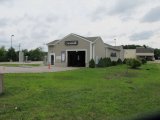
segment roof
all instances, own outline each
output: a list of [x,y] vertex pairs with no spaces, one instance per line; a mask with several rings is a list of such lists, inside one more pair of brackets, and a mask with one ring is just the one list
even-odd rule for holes
[[92,42],[93,42],[100,37],[96,36],[97,37],[85,37],[72,33],[73,34],[80,37],[88,40]]
[[104,43],[106,46],[108,48],[120,51],[120,50],[119,46],[112,46],[108,44]]
[[137,47],[136,49],[136,53],[154,53],[154,49],[150,48],[141,47]]
[[[91,42],[93,42],[100,37],[97,36],[95,37],[85,37],[72,33],[71,34],[79,37],[87,40]],[[48,45],[54,45],[59,41],[62,39],[58,39],[60,40],[55,40],[47,44]],[[70,35],[70,34],[69,33],[69,35]]]
[[53,41],[48,43],[47,45],[53,45],[57,43],[57,42],[61,40],[55,40]]

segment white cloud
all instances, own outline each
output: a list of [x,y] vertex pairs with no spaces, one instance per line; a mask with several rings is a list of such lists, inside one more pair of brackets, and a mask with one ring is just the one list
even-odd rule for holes
[[156,7],[151,9],[143,18],[142,22],[158,22],[159,21],[160,23],[160,14],[159,16],[160,10],[160,6],[158,6]]
[[[160,24],[157,22],[143,22],[142,19],[147,18],[147,20],[155,21],[159,16],[156,13],[153,17],[148,14],[159,12],[153,9],[160,5],[160,0],[136,0],[132,1],[126,0],[81,0],[82,1],[76,0],[22,0],[0,0],[0,36],[0,46],[4,45],[9,48],[10,44],[10,35],[14,34],[15,36],[13,40],[14,41],[13,45],[16,47],[20,42],[23,49],[30,49],[41,46],[45,43],[52,41],[52,40],[61,38],[70,33],[75,33],[86,36],[101,36],[104,41],[110,44],[114,44],[114,38],[117,38],[117,45],[124,44],[146,44],[152,47],[160,47],[160,43],[158,40],[158,36],[160,29]],[[136,34],[140,33],[144,33],[146,31],[151,31],[155,34],[150,34],[147,39],[139,41],[129,39]],[[147,37],[146,33],[143,37]],[[157,39],[157,41],[154,40]]]

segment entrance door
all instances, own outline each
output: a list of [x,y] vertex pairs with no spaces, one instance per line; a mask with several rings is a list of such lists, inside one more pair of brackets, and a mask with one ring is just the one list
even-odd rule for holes
[[68,66],[75,67],[85,67],[85,51],[68,51]]
[[51,65],[54,65],[54,55],[51,55]]

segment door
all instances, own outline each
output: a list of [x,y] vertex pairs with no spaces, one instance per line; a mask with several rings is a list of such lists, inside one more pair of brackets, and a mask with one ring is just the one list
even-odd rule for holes
[[54,65],[54,55],[51,55],[51,65]]
[[71,67],[69,66],[74,67],[85,67],[85,51],[68,51],[68,66]]

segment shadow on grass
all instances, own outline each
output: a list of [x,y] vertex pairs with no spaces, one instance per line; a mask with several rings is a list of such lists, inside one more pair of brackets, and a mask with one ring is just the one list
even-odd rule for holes
[[123,72],[118,72],[113,74],[107,75],[104,77],[106,80],[119,80],[127,78],[135,78],[139,75],[138,74],[137,72],[129,71],[125,71]]

